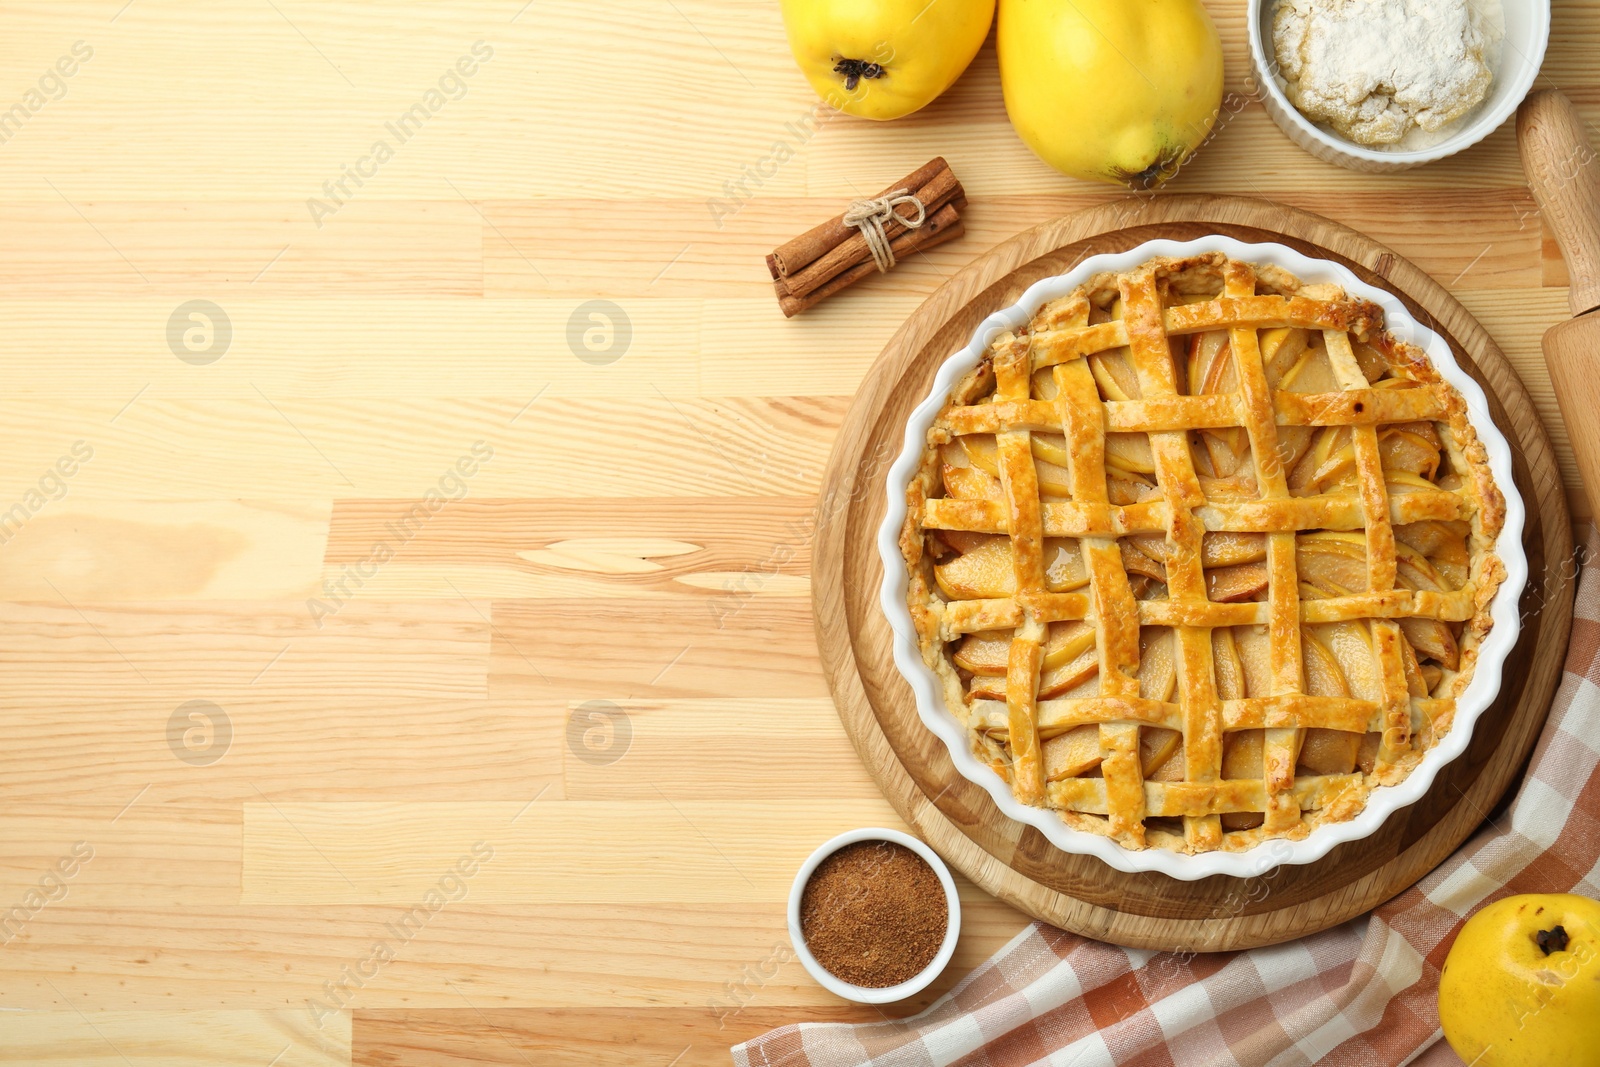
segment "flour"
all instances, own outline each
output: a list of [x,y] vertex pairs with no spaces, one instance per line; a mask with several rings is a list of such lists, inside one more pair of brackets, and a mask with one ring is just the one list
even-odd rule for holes
[[1306,117],[1361,145],[1398,150],[1420,149],[1446,139],[1488,96],[1503,34],[1503,14],[1498,0],[1363,0],[1278,0],[1274,14],[1274,43],[1286,95]]

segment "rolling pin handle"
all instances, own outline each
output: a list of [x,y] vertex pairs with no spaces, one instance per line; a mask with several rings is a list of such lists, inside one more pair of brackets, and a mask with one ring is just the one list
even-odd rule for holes
[[1590,144],[1581,118],[1568,97],[1558,89],[1548,89],[1530,94],[1519,108],[1517,120],[1518,143],[1530,188],[1567,264],[1570,281],[1569,304],[1574,317],[1600,307],[1600,162]]

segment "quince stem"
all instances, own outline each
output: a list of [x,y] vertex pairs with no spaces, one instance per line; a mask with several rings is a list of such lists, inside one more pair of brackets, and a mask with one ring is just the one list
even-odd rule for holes
[[1547,956],[1555,952],[1565,951],[1569,942],[1569,936],[1562,926],[1558,925],[1547,931],[1543,930],[1536,932],[1536,942],[1543,953]]
[[887,72],[882,65],[869,61],[845,58],[839,60],[834,67],[834,72],[845,77],[847,91],[854,91],[862,78],[871,79],[882,78]]

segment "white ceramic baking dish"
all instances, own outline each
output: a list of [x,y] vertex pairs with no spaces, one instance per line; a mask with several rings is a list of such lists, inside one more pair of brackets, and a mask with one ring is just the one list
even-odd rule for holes
[[[1248,244],[1217,234],[1188,241],[1154,240],[1122,253],[1093,256],[1065,274],[1036,282],[1016,303],[985,318],[966,347],[944,361],[930,391],[908,420],[901,453],[887,475],[887,513],[877,539],[885,571],[880,602],[894,632],[893,651],[896,665],[913,689],[921,721],[946,744],[957,772],[986,790],[1004,815],[1039,829],[1052,844],[1066,852],[1095,856],[1121,872],[1159,872],[1185,881],[1220,875],[1255,877],[1281,864],[1303,864],[1319,860],[1338,844],[1361,839],[1378,830],[1389,816],[1423,797],[1442,768],[1465,751],[1477,720],[1500,690],[1503,664],[1521,629],[1518,603],[1527,578],[1527,562],[1521,543],[1526,510],[1513,480],[1511,447],[1492,421],[1483,390],[1456,362],[1447,342],[1412,317],[1398,298],[1363,282],[1342,265],[1310,258],[1279,243]],[[937,678],[922,660],[906,599],[909,575],[898,542],[907,509],[905,491],[919,463],[930,427],[956,381],[978,364],[993,337],[1026,324],[1042,304],[1067,294],[1097,272],[1129,270],[1155,256],[1182,256],[1217,250],[1242,261],[1280,265],[1305,282],[1336,282],[1349,293],[1380,305],[1389,333],[1424,350],[1438,370],[1465,398],[1469,417],[1487,451],[1490,468],[1506,502],[1506,518],[1496,546],[1507,574],[1490,607],[1494,625],[1482,643],[1471,682],[1459,698],[1452,727],[1402,783],[1374,789],[1363,812],[1348,822],[1324,824],[1299,841],[1273,840],[1245,851],[1185,855],[1158,848],[1129,851],[1106,837],[1068,827],[1056,812],[1019,803],[1007,784],[972,754],[965,726],[945,707]]]

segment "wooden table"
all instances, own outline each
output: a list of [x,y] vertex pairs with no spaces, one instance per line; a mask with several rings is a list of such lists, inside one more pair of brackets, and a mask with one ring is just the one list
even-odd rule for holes
[[[110,0],[2,5],[0,103],[0,276],[6,449],[0,456],[0,684],[7,725],[0,784],[0,1060],[36,1064],[720,1064],[729,1044],[788,1021],[877,1019],[822,992],[789,957],[782,909],[794,867],[836,831],[896,821],[844,738],[820,673],[808,602],[810,510],[832,436],[866,367],[904,317],[955,267],[1023,227],[1121,193],[1064,179],[1033,159],[1005,122],[992,46],[938,104],[889,126],[842,118],[805,130],[814,99],[789,59],[775,3],[669,0],[393,4]],[[1520,366],[1577,486],[1538,349],[1542,330],[1565,317],[1564,273],[1525,189],[1509,126],[1458,158],[1391,177],[1358,176],[1305,156],[1249,101],[1173,186],[1274,197],[1368,231],[1449,284]],[[968,235],[789,322],[776,311],[761,254],[859,194],[942,152],[969,188]],[[1558,3],[1545,77],[1600,117],[1600,2]],[[945,980],[896,1015],[920,1008],[1023,926],[1023,917],[966,886],[964,939]],[[1232,92],[1245,92],[1244,4],[1214,0]]]

